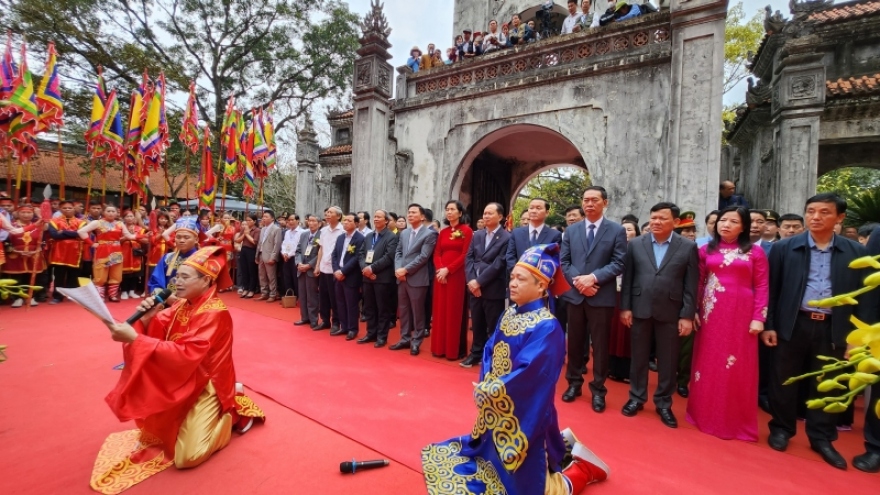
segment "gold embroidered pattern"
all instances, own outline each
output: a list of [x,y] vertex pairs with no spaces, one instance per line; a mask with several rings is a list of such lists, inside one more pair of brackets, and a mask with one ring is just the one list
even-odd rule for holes
[[515,308],[512,307],[507,309],[502,319],[500,329],[505,336],[510,337],[523,334],[528,328],[532,328],[540,322],[546,320],[553,318],[552,313],[545,307],[535,311],[529,311],[518,315]]
[[[476,473],[470,474],[462,474],[455,471],[456,467],[467,463],[468,459],[460,454],[462,445],[458,442],[452,442],[447,445],[429,445],[422,450],[422,464],[429,495],[446,495],[450,494],[465,495],[506,495],[507,493],[494,466],[488,461],[479,457],[474,458],[477,465]],[[467,482],[478,481],[484,483],[485,489],[481,492],[475,493],[468,488]]]
[[135,429],[110,434],[105,441],[100,450],[91,473],[90,486],[97,492],[108,495],[115,495],[168,468],[172,463],[171,459],[166,459],[162,450],[158,450],[155,457],[141,463],[133,463],[130,458],[134,454],[151,447],[162,444],[158,439],[146,432]]
[[216,297],[213,297],[204,304],[197,309],[194,315],[198,315],[210,311],[219,311],[226,310],[227,307],[223,301]]
[[247,395],[235,395],[236,411],[239,416],[250,417],[265,420],[265,414]]
[[493,349],[493,358],[490,373],[495,377],[499,378],[509,374],[512,370],[512,363],[510,359],[510,346],[505,342],[501,341],[496,344]]
[[707,284],[704,290],[703,303],[703,323],[707,322],[710,314],[713,310],[716,303],[717,303],[716,292],[725,292],[725,288],[721,284],[715,273],[710,272],[708,276]]
[[479,413],[472,432],[472,437],[477,438],[482,434],[491,430],[493,441],[500,459],[506,469],[511,472],[520,467],[526,458],[528,446],[528,439],[521,429],[518,419],[514,413],[514,403],[507,393],[504,382],[489,373],[477,386],[474,394]]

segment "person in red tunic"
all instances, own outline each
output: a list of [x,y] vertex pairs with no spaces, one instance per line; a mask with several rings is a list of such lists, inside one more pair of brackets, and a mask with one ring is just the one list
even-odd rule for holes
[[59,204],[61,216],[53,218],[48,226],[49,233],[54,242],[49,255],[49,262],[52,267],[54,283],[53,297],[49,304],[57,304],[63,301],[63,296],[58,292],[57,288],[71,288],[78,287],[78,279],[83,251],[83,242],[77,232],[80,227],[84,225],[84,221],[79,219],[75,215],[74,203],[62,200]]
[[[216,222],[214,226],[199,234],[199,242],[201,246],[221,246],[227,255],[227,264],[224,269],[231,275],[234,261],[234,238],[237,231],[234,220],[231,214],[227,213],[222,215],[222,220]],[[221,293],[233,290],[233,286],[220,290]],[[205,225],[200,222],[200,228]]]
[[130,240],[123,240],[121,244],[123,257],[122,267],[123,271],[123,278],[121,286],[121,300],[141,297],[137,292],[138,287],[144,287],[140,278],[142,270],[144,254],[149,241],[149,235],[145,228],[141,226],[133,211],[126,210],[123,219],[126,231],[135,237]]
[[445,204],[446,227],[439,232],[436,247],[433,254],[433,261],[436,272],[433,296],[433,316],[431,346],[432,354],[436,357],[445,357],[450,360],[461,360],[467,353],[467,330],[465,314],[466,290],[465,258],[473,236],[473,230],[466,224],[462,223],[464,208],[460,201],[450,200]]
[[[168,242],[163,234],[171,225],[169,214],[160,210],[157,214],[156,226],[151,226],[151,230],[149,233],[149,249],[147,257],[147,265],[150,270],[154,269],[167,252],[168,246]],[[149,279],[149,272],[147,276]]]
[[122,239],[134,240],[135,236],[129,233],[124,227],[123,223],[117,220],[118,212],[117,207],[110,205],[105,205],[102,219],[89,222],[78,230],[80,237],[84,240],[89,237],[89,232],[96,231],[95,249],[93,263],[93,282],[102,298],[106,295],[107,299],[112,302],[119,302],[120,285],[123,274],[123,257],[121,243]]
[[[30,279],[34,278],[35,284],[44,288],[40,292],[44,291],[48,284],[45,275],[47,268],[42,248],[43,234],[46,228],[46,224],[36,217],[34,207],[30,205],[24,205],[15,210],[18,218],[11,224],[14,230],[10,232],[8,239],[10,249],[3,269],[4,275],[10,275],[22,285],[32,284]],[[18,298],[12,304],[13,308],[22,307],[24,299]],[[37,306],[36,298],[31,298],[29,306]]]
[[110,436],[102,447],[91,478],[91,487],[103,493],[116,493],[174,464],[178,469],[195,467],[208,460],[212,454],[229,444],[233,428],[244,434],[257,419],[264,420],[263,412],[244,394],[241,384],[237,383],[232,355],[233,323],[227,308],[217,295],[217,286],[224,283],[226,253],[217,246],[201,249],[188,258],[178,269],[175,282],[177,302],[167,309],[150,297],[141,302],[138,309],[147,313],[133,326],[123,323],[108,323],[113,340],[123,343],[124,368],[117,384],[106,398],[107,404],[121,422],[134,420],[138,430]]

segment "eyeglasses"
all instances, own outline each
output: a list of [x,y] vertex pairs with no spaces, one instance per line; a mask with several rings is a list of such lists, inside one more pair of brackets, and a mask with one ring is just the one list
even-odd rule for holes
[[175,286],[179,286],[182,283],[186,283],[203,278],[204,278],[204,275],[191,276],[185,275],[177,275],[171,279],[170,283]]

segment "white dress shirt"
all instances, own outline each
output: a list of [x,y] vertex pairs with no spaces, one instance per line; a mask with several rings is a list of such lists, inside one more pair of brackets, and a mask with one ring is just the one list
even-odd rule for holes
[[344,234],[344,230],[341,223],[337,223],[336,228],[332,229],[329,224],[321,229],[320,240],[322,248],[322,254],[319,266],[320,272],[326,274],[333,274],[332,263],[332,254],[339,236]]
[[299,226],[293,230],[285,229],[284,234],[281,251],[282,256],[286,255],[290,258],[294,257],[296,249],[301,239],[302,234],[308,230]]

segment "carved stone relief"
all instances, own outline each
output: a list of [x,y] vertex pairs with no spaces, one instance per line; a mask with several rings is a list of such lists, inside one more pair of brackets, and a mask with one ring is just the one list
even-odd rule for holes
[[362,61],[357,64],[356,69],[356,86],[359,87],[366,86],[370,85],[372,81],[372,61]]
[[816,97],[816,79],[814,75],[804,75],[792,77],[790,84],[789,98],[793,100],[796,99],[804,99]]

